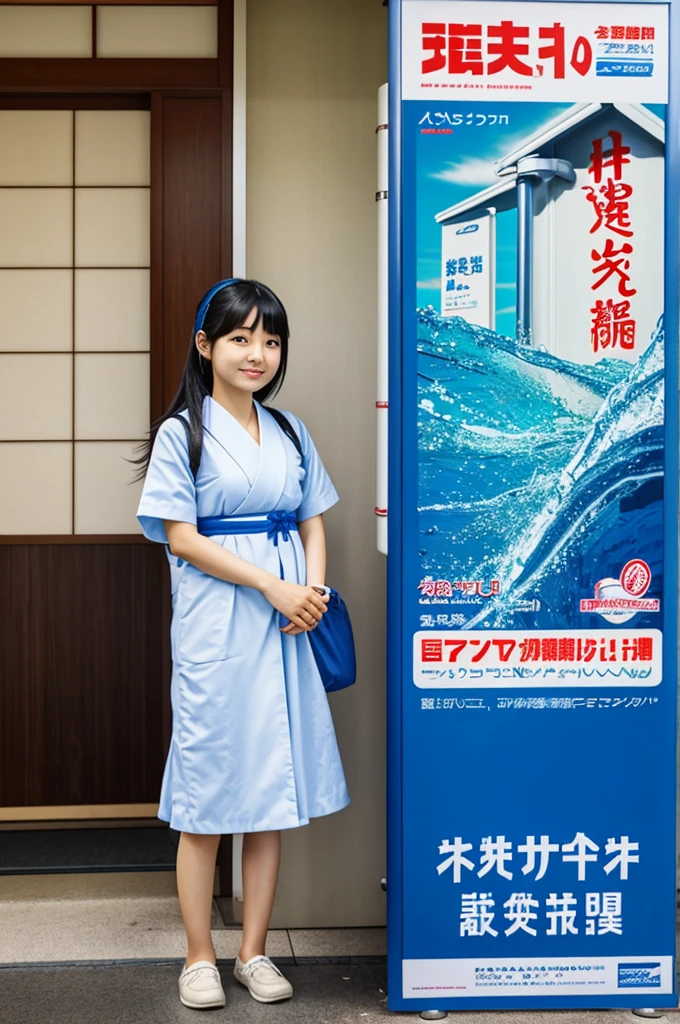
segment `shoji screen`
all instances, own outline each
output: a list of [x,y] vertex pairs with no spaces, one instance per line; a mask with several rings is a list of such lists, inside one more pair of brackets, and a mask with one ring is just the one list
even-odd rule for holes
[[149,427],[149,112],[141,110],[0,110],[0,379],[4,401],[0,405],[0,476],[4,498],[0,504],[0,533],[8,535],[137,534],[135,514],[140,485],[130,485],[133,469],[126,460]]
[[107,5],[0,3],[0,58],[190,58],[216,59],[218,54],[217,3],[181,5],[137,4]]

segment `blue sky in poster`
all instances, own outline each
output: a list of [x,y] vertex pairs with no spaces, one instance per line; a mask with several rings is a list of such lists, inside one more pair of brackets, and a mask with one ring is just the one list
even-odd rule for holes
[[[413,114],[408,122],[417,133],[417,243],[418,305],[425,306],[430,304],[440,311],[441,229],[434,219],[437,213],[475,194],[499,180],[493,171],[494,163],[573,104],[559,103],[455,101],[434,103],[424,101],[409,103]],[[497,216],[497,243],[496,330],[511,337],[515,336],[516,272],[516,212],[512,210]],[[489,117],[483,125],[464,123],[453,128],[453,134],[421,134],[418,123],[428,110],[434,115],[434,110],[445,110],[449,113],[499,115],[508,115],[508,125],[489,124]],[[664,117],[664,106],[650,104],[649,108],[659,116]]]

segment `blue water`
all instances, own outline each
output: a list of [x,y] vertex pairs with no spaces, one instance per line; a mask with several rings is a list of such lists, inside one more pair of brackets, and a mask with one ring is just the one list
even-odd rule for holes
[[[422,575],[447,580],[500,579],[500,597],[454,609],[466,613],[465,628],[495,626],[533,628],[612,627],[598,615],[579,613],[579,598],[592,597],[595,583],[606,576],[617,578],[629,558],[645,558],[653,572],[648,597],[661,597],[663,586],[663,327],[660,319],[649,346],[636,364],[609,357],[590,367],[562,360],[456,318],[441,319],[431,308],[418,311],[418,413],[420,554]],[[661,627],[659,613],[638,613],[629,625]]]

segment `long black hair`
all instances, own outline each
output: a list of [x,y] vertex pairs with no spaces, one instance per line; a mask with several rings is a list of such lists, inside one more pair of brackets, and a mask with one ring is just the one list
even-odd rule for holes
[[[280,364],[273,379],[253,395],[261,403],[278,392],[285,378],[288,352],[289,329],[286,311],[278,297],[265,285],[255,280],[238,279],[217,291],[208,305],[202,328],[212,346],[217,339],[242,326],[255,306],[258,318],[250,326],[254,328],[261,323],[265,332],[280,337],[281,353]],[[202,409],[205,397],[213,393],[213,375],[212,362],[202,358],[195,344],[195,334],[193,330],[186,362],[178,390],[166,412],[152,424],[148,437],[139,447],[140,456],[132,461],[140,467],[135,480],[143,479],[147,471],[156,434],[162,423],[186,410],[190,413],[187,428],[190,467],[195,477],[200,464],[203,441]],[[197,312],[206,297],[207,292],[197,307]]]

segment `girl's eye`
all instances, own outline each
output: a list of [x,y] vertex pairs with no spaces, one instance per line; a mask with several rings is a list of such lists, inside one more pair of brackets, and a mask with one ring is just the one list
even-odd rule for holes
[[280,347],[280,341],[277,339],[268,339],[268,340],[267,344],[276,347]]
[[241,336],[237,336],[231,339],[234,341],[247,341],[247,339],[245,337]]

